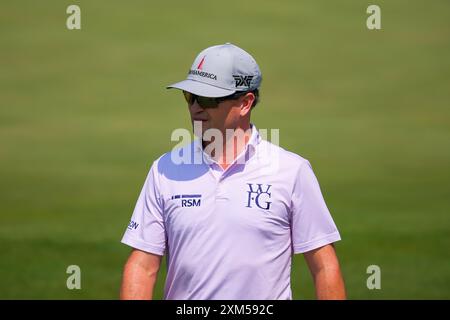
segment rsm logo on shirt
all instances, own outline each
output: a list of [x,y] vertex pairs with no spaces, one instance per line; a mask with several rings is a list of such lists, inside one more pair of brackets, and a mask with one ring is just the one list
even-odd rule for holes
[[179,195],[175,195],[171,197],[172,200],[177,199],[181,199],[181,206],[184,207],[199,207],[201,204],[201,195],[199,194],[183,194]]
[[258,208],[265,210],[269,210],[272,202],[266,201],[271,198],[271,194],[269,191],[271,187],[271,185],[265,185],[264,188],[262,184],[256,184],[256,186],[250,183],[247,183],[248,187],[249,187],[248,196],[247,206],[245,207],[252,208],[252,207],[253,202]]

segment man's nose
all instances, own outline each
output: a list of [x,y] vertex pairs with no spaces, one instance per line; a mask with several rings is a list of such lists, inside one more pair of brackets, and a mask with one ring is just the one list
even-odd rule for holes
[[194,100],[194,101],[189,107],[192,113],[199,113],[204,111],[204,109],[198,104],[197,100]]

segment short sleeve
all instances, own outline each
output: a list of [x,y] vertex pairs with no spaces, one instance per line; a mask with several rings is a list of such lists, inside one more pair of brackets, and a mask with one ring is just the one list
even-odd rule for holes
[[316,178],[309,162],[305,161],[300,168],[295,183],[292,197],[291,212],[291,222],[292,242],[294,253],[303,253],[340,240],[340,235],[328,209],[322,195],[319,184]]
[[163,206],[162,199],[160,195],[160,189],[157,169],[157,165],[154,163],[151,168],[145,182],[138,199],[131,219],[123,237],[121,242],[134,248],[151,253],[159,255],[164,255],[166,241],[163,214]]

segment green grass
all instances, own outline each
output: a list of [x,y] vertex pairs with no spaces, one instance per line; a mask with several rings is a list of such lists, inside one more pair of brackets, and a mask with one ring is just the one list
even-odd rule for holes
[[[130,250],[119,242],[125,229],[148,169],[154,159],[171,148],[170,134],[173,128],[189,127],[188,116],[179,93],[165,90],[165,85],[183,78],[194,57],[201,49],[214,44],[233,42],[254,54],[263,72],[262,101],[255,111],[252,120],[259,128],[280,128],[280,145],[309,159],[319,179],[325,198],[343,237],[337,248],[345,277],[349,299],[450,299],[450,144],[450,4],[445,1],[378,1],[382,11],[382,31],[368,31],[365,26],[367,3],[359,1],[286,1],[280,2],[242,1],[182,1],[169,5],[161,1],[76,1],[82,12],[82,31],[70,31],[65,28],[66,8],[72,1],[2,1],[0,9],[0,298],[114,299],[118,296],[122,267]],[[313,286],[302,256],[294,259],[292,286],[295,299],[314,298]],[[82,272],[82,291],[66,290],[66,267],[72,264],[80,265]],[[366,267],[372,264],[380,265],[382,272],[382,290],[366,289]],[[156,297],[162,298],[163,271],[157,286]]]

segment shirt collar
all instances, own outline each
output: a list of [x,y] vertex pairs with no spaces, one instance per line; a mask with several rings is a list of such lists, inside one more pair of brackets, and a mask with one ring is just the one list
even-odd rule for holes
[[[252,131],[250,138],[244,149],[241,152],[235,160],[234,162],[237,162],[243,158],[241,157],[245,157],[245,163],[255,154],[257,146],[261,142],[261,137],[255,125],[250,123],[250,127]],[[208,154],[204,152],[202,144],[200,139],[198,138],[194,140],[194,149],[196,153],[201,152],[204,160],[208,165],[217,164],[217,162],[211,158]]]

